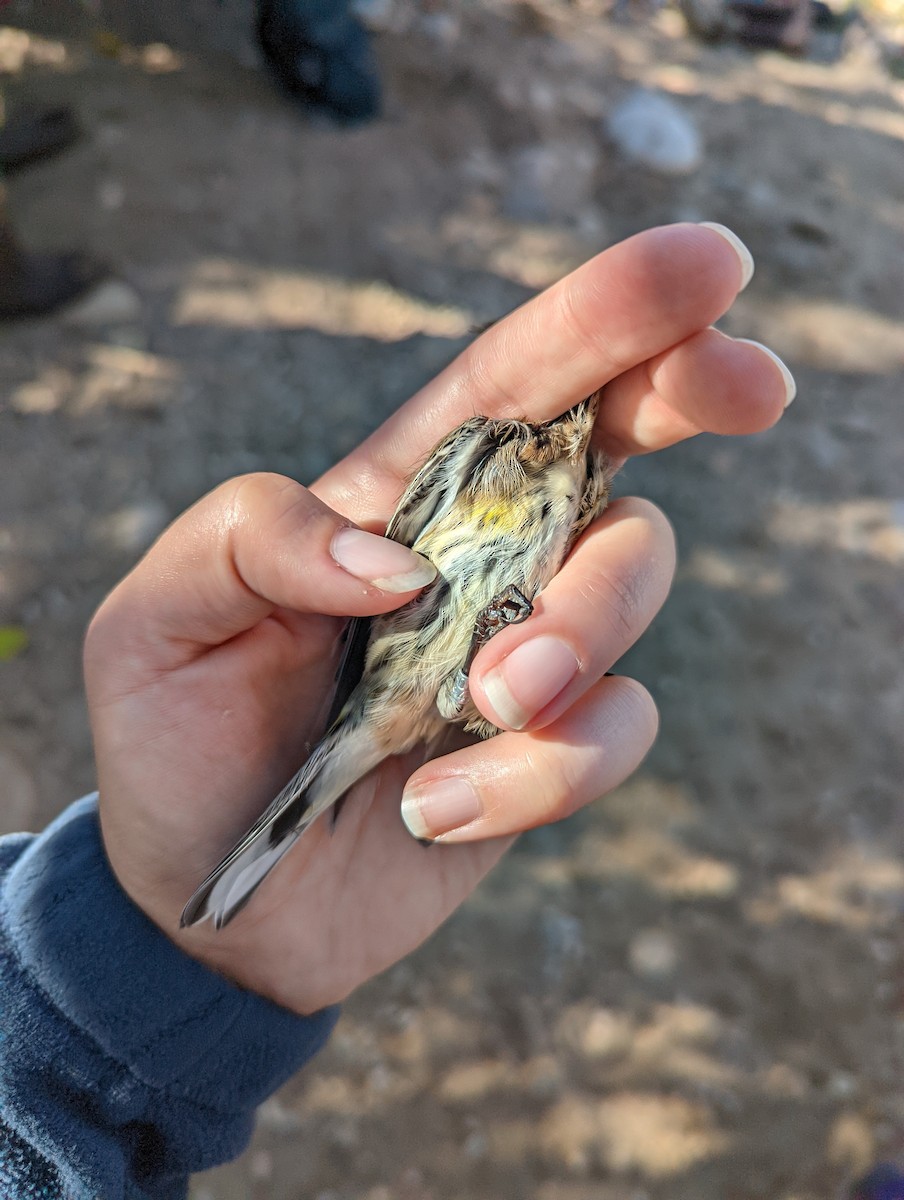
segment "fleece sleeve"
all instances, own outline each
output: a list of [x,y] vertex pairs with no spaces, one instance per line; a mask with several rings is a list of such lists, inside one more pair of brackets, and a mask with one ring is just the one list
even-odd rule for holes
[[75,803],[41,835],[13,835],[0,842],[0,1196],[74,1200],[168,1200],[186,1195],[189,1174],[237,1156],[251,1135],[255,1107],[323,1046],[338,1016],[334,1008],[304,1019],[235,986],[180,952],[125,895],[108,866],[100,836],[94,797]]

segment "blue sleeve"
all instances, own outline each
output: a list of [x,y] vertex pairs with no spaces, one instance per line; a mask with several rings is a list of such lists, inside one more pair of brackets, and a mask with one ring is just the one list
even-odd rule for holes
[[338,1016],[336,1008],[303,1018],[233,985],[181,952],[128,898],[114,878],[103,851],[94,797],[75,803],[41,835],[13,835],[0,842],[0,1196],[75,1200],[165,1200],[186,1196],[189,1174],[236,1157],[250,1138],[255,1107],[323,1046]]

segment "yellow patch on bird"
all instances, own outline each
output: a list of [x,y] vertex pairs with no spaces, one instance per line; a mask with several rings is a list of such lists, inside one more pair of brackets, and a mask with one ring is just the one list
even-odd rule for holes
[[503,503],[491,504],[475,512],[475,517],[481,528],[486,529],[492,529],[500,533],[513,533],[524,527],[526,514],[523,504],[510,503]]

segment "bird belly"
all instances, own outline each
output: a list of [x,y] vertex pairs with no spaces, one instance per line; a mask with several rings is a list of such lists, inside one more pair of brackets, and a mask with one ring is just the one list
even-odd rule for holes
[[[464,667],[478,617],[507,587],[518,587],[531,602],[557,572],[564,556],[577,510],[575,473],[564,464],[554,464],[534,486],[525,486],[514,499],[484,503],[479,495],[469,504],[460,502],[416,539],[412,548],[428,557],[438,569],[437,579],[403,608],[374,620],[365,673],[371,682],[393,680],[388,689],[381,688],[383,713],[373,711],[376,722],[392,726],[394,739],[399,734],[398,720],[405,722],[404,749],[432,736],[441,722],[435,700],[442,685]],[[485,733],[493,732],[468,698],[457,721]]]

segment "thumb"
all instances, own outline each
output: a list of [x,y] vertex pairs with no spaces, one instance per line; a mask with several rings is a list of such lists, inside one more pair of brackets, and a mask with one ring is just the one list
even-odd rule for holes
[[436,571],[429,561],[400,544],[355,527],[295,481],[278,475],[261,473],[236,478],[215,489],[174,522],[101,606],[89,632],[89,649],[95,627],[102,626],[107,654],[113,645],[140,655],[145,668],[171,669],[257,625],[278,608],[302,613],[350,616],[378,614],[398,607],[434,578]]

